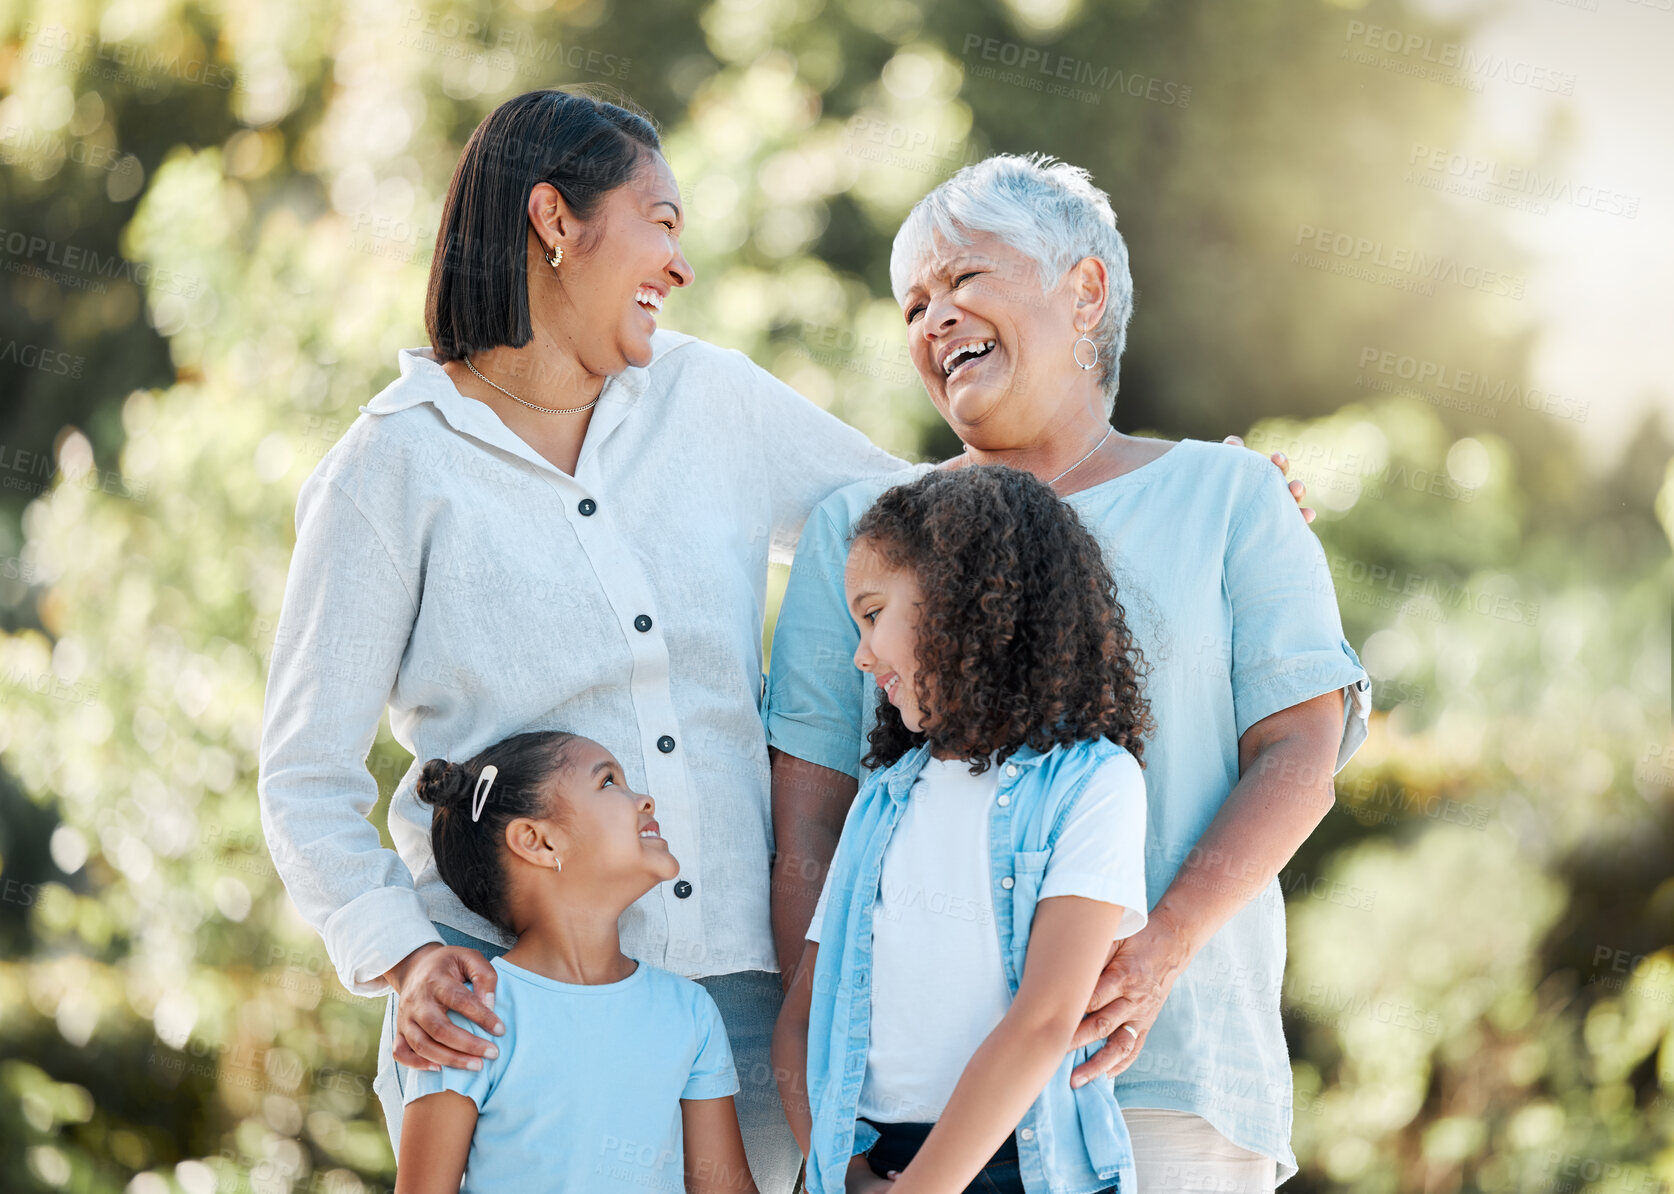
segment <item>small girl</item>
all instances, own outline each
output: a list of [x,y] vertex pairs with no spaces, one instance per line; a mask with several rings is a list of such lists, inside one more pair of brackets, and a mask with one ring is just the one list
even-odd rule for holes
[[660,834],[651,797],[633,792],[618,761],[596,741],[565,732],[530,732],[508,738],[461,765],[434,758],[424,766],[416,794],[434,808],[431,836],[438,873],[466,906],[517,937],[517,944],[493,962],[503,1036],[493,1037],[454,1011],[454,1024],[496,1043],[478,1069],[399,1069],[405,1106],[395,1194],[461,1194],[488,1194],[514,1190],[595,1194],[604,1191],[755,1194],[732,1098],[739,1088],[726,1031],[712,996],[697,983],[622,955],[617,920],[646,891],[679,875],[679,864]]
[[855,526],[845,573],[846,598],[861,635],[854,662],[877,682],[879,710],[865,765],[872,769],[849,811],[775,1034],[773,1049],[787,1115],[805,1153],[810,1194],[1009,1192],[1072,1194],[1135,1189],[1131,1150],[1109,1076],[1072,1089],[1069,1072],[1102,1044],[1069,1050],[1115,942],[1140,930],[1147,919],[1143,853],[1146,819],[1140,738],[1151,727],[1137,676],[1142,665],[1098,545],[1068,505],[1029,473],[1001,465],[931,471],[883,494]]

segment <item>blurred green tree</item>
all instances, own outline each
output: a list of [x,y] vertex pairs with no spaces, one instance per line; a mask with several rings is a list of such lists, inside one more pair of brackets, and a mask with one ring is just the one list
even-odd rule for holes
[[[1294,959],[1284,989],[1298,1077],[1298,1189],[1643,1190],[1672,1175],[1674,938],[1667,685],[1671,453],[1666,428],[1650,424],[1605,486],[1591,482],[1568,433],[1587,411],[1528,399],[1525,361],[1533,336],[1511,297],[1401,274],[1336,272],[1338,234],[1518,277],[1520,256],[1488,217],[1403,178],[1416,147],[1456,143],[1467,92],[1404,78],[1351,56],[1352,21],[1375,21],[1446,41],[1468,32],[1411,8],[921,0],[564,2],[549,10],[464,4],[262,4],[13,8],[0,58],[0,242],[7,266],[0,541],[0,885],[0,1187],[22,1191],[351,1191],[387,1187],[394,1169],[370,1086],[380,1004],[346,996],[267,862],[253,790],[264,668],[288,562],[296,486],[422,335],[421,303],[437,213],[459,146],[495,102],[530,88],[575,81],[618,88],[659,118],[686,202],[699,289],[670,303],[669,323],[741,349],[899,454],[943,454],[953,447],[913,376],[886,275],[890,237],[911,203],[960,165],[994,151],[1044,150],[1085,166],[1114,197],[1140,291],[1117,423],[1176,436],[1246,431],[1253,446],[1288,451],[1311,486],[1349,631],[1377,681],[1374,738],[1339,781],[1339,806],[1286,873]],[[1500,383],[1468,402],[1402,375],[1415,356]],[[369,761],[387,797],[406,760],[385,732]]]

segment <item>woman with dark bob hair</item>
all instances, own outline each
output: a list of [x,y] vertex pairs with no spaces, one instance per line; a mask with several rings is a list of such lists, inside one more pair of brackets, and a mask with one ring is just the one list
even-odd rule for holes
[[[450,1009],[496,1033],[493,958],[514,942],[460,902],[438,875],[416,782],[423,759],[468,758],[513,733],[562,730],[598,741],[620,760],[632,789],[650,793],[681,874],[635,901],[619,922],[624,953],[703,983],[722,1013],[742,1083],[738,1109],[750,1165],[764,1192],[788,1194],[800,1163],[767,1058],[782,991],[770,925],[769,771],[762,719],[762,633],[769,557],[787,561],[811,507],[837,489],[905,466],[743,356],[656,326],[665,299],[694,278],[680,245],[684,212],[655,128],[641,115],[589,96],[551,89],[518,96],[494,109],[466,144],[446,198],[426,300],[430,348],[399,352],[400,376],[373,399],[300,489],[296,543],[268,678],[259,787],[262,821],[276,866],[299,911],[320,933],[344,987],[359,995],[389,994],[375,1084],[398,1155],[402,1099],[396,1065],[480,1067],[497,1049],[449,1020]],[[380,794],[365,762],[386,707],[395,739],[416,758],[389,805],[390,851],[367,818]]]

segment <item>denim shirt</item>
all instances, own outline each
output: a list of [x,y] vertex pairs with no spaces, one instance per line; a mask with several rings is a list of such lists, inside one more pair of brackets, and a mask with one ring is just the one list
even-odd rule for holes
[[[871,1147],[879,1133],[856,1118],[867,1063],[871,1008],[872,928],[884,853],[915,781],[931,752],[927,742],[869,775],[855,798],[831,866],[831,891],[821,929],[809,1023],[807,1077],[813,1124],[807,1179],[809,1194],[841,1194],[850,1157]],[[999,766],[997,792],[990,814],[991,872],[994,917],[1007,984],[1014,999],[1019,989],[1036,902],[1055,841],[1094,772],[1123,748],[1101,737],[1041,752],[1025,745]],[[1103,1045],[1096,1042],[1067,1054],[1016,1129],[1022,1179],[1029,1194],[1091,1194],[1115,1184],[1130,1191],[1135,1185],[1130,1141],[1108,1076],[1071,1090],[1069,1072]],[[926,991],[927,999],[948,994]]]
[[[1150,907],[1159,902],[1240,780],[1239,741],[1257,721],[1327,692],[1344,694],[1343,731],[1335,767],[1341,770],[1366,738],[1370,682],[1343,633],[1329,564],[1317,537],[1303,521],[1279,471],[1258,452],[1186,439],[1148,464],[1065,498],[1100,545],[1148,670],[1143,687],[1156,728],[1146,741],[1147,832],[1145,873]],[[1285,901],[1275,878],[1205,943],[1176,981],[1136,1060],[1114,1079],[1123,1107],[1179,1110],[1201,1116],[1234,1144],[1277,1160],[1280,1183],[1293,1176],[1293,1080],[1281,1013],[1286,952]],[[851,529],[880,493],[927,470],[920,466],[840,489],[815,507],[803,532],[776,624],[764,716],[772,748],[864,780],[869,770],[860,764],[874,719],[875,686],[853,664],[860,637],[842,588]],[[1234,879],[1240,863],[1218,860]]]

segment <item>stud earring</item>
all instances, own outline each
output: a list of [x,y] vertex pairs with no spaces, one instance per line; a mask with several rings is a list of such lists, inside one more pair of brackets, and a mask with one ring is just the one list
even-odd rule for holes
[[545,251],[544,256],[548,264],[556,271],[564,257],[564,249],[559,245],[555,243]]

